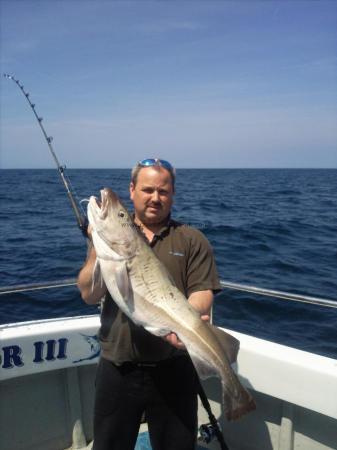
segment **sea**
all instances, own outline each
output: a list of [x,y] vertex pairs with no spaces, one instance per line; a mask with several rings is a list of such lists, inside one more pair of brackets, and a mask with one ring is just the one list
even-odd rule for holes
[[[220,278],[227,281],[328,299],[337,301],[337,169],[178,169],[173,217],[201,230],[209,240],[213,248]],[[9,170],[1,169],[0,174],[0,291],[9,286],[60,281],[76,277],[86,257],[86,240],[79,231],[68,197],[57,170]],[[215,324],[254,336],[337,359],[337,309],[295,302],[225,289],[215,297],[214,317]],[[98,314],[98,307],[85,305],[76,287],[70,286],[29,292],[0,295],[0,324],[69,316]],[[87,199],[92,195],[99,195],[100,188],[108,186],[117,192],[126,205],[132,209],[128,193],[130,169],[66,169],[75,196],[85,210]]]

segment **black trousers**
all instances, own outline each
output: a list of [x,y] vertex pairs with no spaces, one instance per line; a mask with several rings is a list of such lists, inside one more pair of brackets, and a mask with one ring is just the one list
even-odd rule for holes
[[94,412],[94,445],[93,450],[133,450],[137,439],[142,414],[145,412],[151,443],[153,450],[191,450],[195,449],[197,433],[197,375],[190,359],[186,356],[180,356],[153,366],[138,366],[132,363],[126,363],[121,366],[117,366],[101,357],[97,370],[96,385],[96,394]]

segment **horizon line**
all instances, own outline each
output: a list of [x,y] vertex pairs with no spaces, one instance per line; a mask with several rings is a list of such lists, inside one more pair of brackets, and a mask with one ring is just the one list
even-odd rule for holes
[[[180,167],[174,166],[176,170],[233,170],[337,170],[337,164],[336,167],[272,167]],[[66,167],[65,170],[132,170],[132,167]],[[59,170],[55,167],[33,167],[21,168],[13,167],[1,168],[0,166],[0,170]]]

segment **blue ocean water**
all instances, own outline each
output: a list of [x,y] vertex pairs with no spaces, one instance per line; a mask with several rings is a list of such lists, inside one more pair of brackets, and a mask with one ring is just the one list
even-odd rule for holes
[[[249,169],[177,169],[177,191],[173,213],[175,218],[195,226],[205,233],[213,246],[220,277],[225,280],[337,300],[337,170]],[[0,252],[1,287],[10,285],[58,280],[76,276],[86,256],[86,243],[78,229],[67,197],[56,170],[0,170],[0,225],[1,229]],[[214,320],[216,324],[259,337],[328,356],[337,358],[337,310],[225,290],[216,297],[214,312]],[[97,313],[97,308],[84,305],[75,287],[0,296],[0,323]],[[131,209],[131,204],[128,197],[129,170],[123,169],[67,170],[68,175],[79,199],[87,198],[106,186],[111,186]]]

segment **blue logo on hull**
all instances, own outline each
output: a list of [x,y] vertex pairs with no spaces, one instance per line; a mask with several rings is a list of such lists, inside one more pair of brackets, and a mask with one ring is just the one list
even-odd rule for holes
[[95,334],[93,336],[81,334],[86,342],[89,344],[91,353],[89,356],[73,361],[73,363],[76,363],[84,361],[88,361],[94,359],[99,356],[100,352],[100,346],[98,338]]

